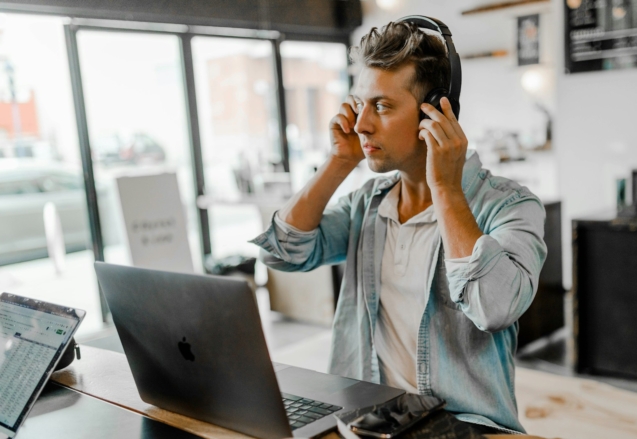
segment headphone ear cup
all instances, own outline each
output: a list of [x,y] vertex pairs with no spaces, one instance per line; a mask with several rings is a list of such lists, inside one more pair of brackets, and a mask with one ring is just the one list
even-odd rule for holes
[[[434,106],[438,111],[442,112],[441,105],[440,107],[440,102],[443,97],[448,97],[448,90],[441,88],[435,88],[428,93],[425,98],[423,102]],[[421,119],[430,119],[425,113],[421,111]]]

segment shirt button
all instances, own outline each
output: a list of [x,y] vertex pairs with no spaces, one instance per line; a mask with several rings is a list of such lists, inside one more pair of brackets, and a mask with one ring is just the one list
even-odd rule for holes
[[404,249],[404,245],[401,245],[400,248],[403,249]]

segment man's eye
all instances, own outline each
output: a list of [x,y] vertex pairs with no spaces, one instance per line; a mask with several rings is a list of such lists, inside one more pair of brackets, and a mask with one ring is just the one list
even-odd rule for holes
[[386,108],[383,104],[379,103],[377,103],[376,106],[376,110],[380,112],[384,111]]
[[363,107],[362,103],[356,103],[356,108],[360,114],[360,110],[361,111]]

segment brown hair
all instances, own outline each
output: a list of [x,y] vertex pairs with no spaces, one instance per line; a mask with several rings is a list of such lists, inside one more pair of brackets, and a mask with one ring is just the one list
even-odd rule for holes
[[415,65],[415,73],[412,83],[411,91],[418,102],[423,102],[427,93],[434,88],[440,88],[449,89],[451,72],[446,47],[442,40],[436,36],[425,33],[416,24],[405,22],[390,22],[379,30],[375,27],[367,34],[361,38],[360,45],[350,48],[350,60],[355,64],[386,70],[395,70],[409,63]]

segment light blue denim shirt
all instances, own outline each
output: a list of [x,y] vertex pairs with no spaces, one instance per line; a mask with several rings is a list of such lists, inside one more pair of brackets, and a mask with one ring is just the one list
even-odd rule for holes
[[[463,173],[462,188],[478,225],[484,234],[475,244],[469,263],[454,265],[452,272],[446,270],[442,241],[436,247],[432,265],[424,268],[434,271],[427,289],[429,297],[419,328],[417,355],[417,385],[420,394],[437,396],[447,401],[446,409],[464,421],[491,426],[513,432],[525,432],[518,419],[514,387],[514,355],[517,347],[518,319],[530,305],[537,289],[539,275],[546,256],[546,247],[543,238],[545,212],[541,201],[526,188],[483,169],[477,153],[469,150]],[[387,228],[386,219],[378,215],[378,206],[391,187],[399,181],[399,174],[373,179],[327,208],[317,229],[307,232],[280,226],[273,220],[267,231],[251,241],[262,247],[261,258],[268,267],[285,271],[310,271],[321,265],[347,261],[335,317],[330,367],[331,373],[382,384],[373,338],[379,305],[381,263]]]

